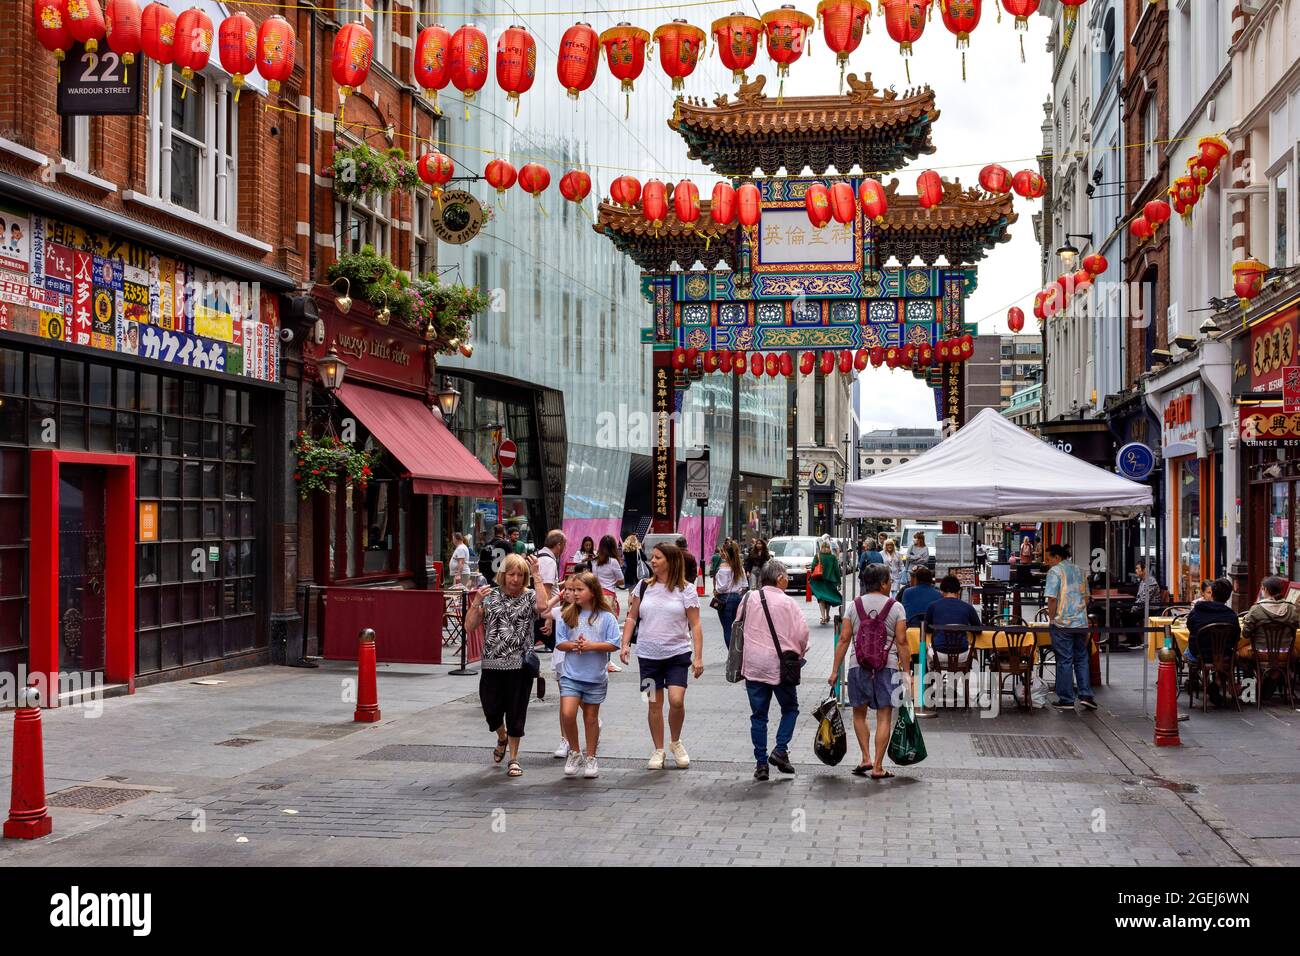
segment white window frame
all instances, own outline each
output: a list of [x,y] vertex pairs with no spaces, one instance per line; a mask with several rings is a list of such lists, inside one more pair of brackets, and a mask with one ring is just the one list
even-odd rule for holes
[[[389,214],[389,196],[368,196],[354,202],[336,200],[336,233],[339,237],[339,248],[341,252],[354,252],[366,245],[372,246],[379,255],[386,257],[389,253],[391,225]],[[363,224],[361,236],[354,250],[348,229],[354,213]]]
[[434,248],[429,235],[430,204],[431,200],[427,194],[418,190],[413,197],[412,248],[411,275],[416,277],[433,270],[434,260]]
[[1143,175],[1144,181],[1149,181],[1158,174],[1158,151],[1156,142],[1158,127],[1158,101],[1153,91],[1144,108],[1143,131]]
[[[199,140],[172,128],[173,67],[151,64],[152,71],[162,70],[161,82],[149,82],[147,172],[148,195],[179,215],[198,218],[206,223],[237,231],[238,220],[238,115],[232,89],[224,74],[204,71],[202,94],[191,88],[187,96],[202,96],[203,139]],[[179,138],[199,148],[199,165],[197,209],[174,203],[171,197],[171,155],[173,138]]]
[[370,0],[372,6],[370,11],[372,24],[371,29],[374,42],[374,60],[386,69],[392,70],[393,58],[392,50],[394,41],[393,20],[393,0]]
[[61,118],[61,123],[72,123],[72,141],[70,154],[63,152],[62,129],[60,131],[60,152],[65,165],[79,170],[83,172],[89,172],[90,166],[90,116],[66,116]]
[[[1268,183],[1268,255],[1269,265],[1278,268],[1290,265],[1297,260],[1296,249],[1297,240],[1295,222],[1296,197],[1295,168],[1292,151],[1288,151],[1267,173]],[[1280,217],[1286,230],[1285,262],[1272,262],[1277,257],[1278,223]],[[1284,174],[1286,178],[1284,201],[1285,208],[1279,210],[1277,180]]]
[[437,22],[438,16],[436,0],[414,0],[416,34],[425,27],[431,26]]

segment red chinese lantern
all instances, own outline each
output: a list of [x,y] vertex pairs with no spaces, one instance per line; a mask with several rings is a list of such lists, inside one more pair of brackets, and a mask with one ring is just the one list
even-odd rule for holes
[[733,365],[732,352],[723,350],[718,355],[718,370],[723,373],[731,373]]
[[267,82],[268,92],[273,95],[279,93],[281,86],[292,74],[296,48],[296,37],[292,27],[285,18],[275,15],[264,21],[259,28],[256,43],[256,67],[258,72]]
[[658,27],[651,38],[658,44],[660,64],[666,75],[672,78],[671,89],[678,90],[684,89],[684,78],[690,75],[696,67],[705,39],[704,32],[683,19],[675,19],[670,23]]
[[864,215],[877,224],[883,223],[888,210],[888,200],[883,187],[880,182],[874,179],[864,179],[861,183],[859,189],[859,201]]
[[1054,283],[1045,290],[1044,295],[1043,309],[1045,317],[1050,318],[1056,315],[1065,305],[1065,292],[1059,284]]
[[941,0],[941,17],[945,26],[956,37],[956,47],[962,51],[962,72],[963,82],[966,78],[966,68],[965,49],[969,47],[970,34],[977,26],[980,20],[982,0]]
[[[178,16],[175,29],[175,64],[181,67],[181,74],[184,81],[189,81],[195,73],[201,72],[208,64],[213,38],[213,26],[209,17],[200,9],[191,7]],[[182,84],[182,100],[188,90],[188,84]]]
[[853,190],[850,184],[841,180],[831,184],[828,190],[831,216],[837,222],[843,224],[851,223],[855,219],[857,205]]
[[654,225],[656,234],[667,216],[667,196],[665,184],[656,179],[647,181],[642,192],[642,210],[645,219]]
[[484,171],[484,178],[497,192],[498,196],[503,196],[508,189],[514,185],[518,178],[518,174],[514,166],[505,160],[498,158],[490,161],[486,164]]
[[570,170],[563,175],[559,183],[559,189],[564,199],[573,203],[583,210],[584,214],[589,216],[583,204],[591,189],[591,178],[589,174],[580,170]]
[[869,356],[871,364],[874,368],[879,368],[884,364],[885,351],[883,347],[874,347],[869,350]]
[[886,348],[884,360],[887,367],[894,369],[898,367],[901,356],[901,352],[899,348],[891,346]]
[[448,54],[449,74],[451,84],[461,93],[465,106],[465,120],[469,120],[469,104],[483,87],[488,77],[488,50],[486,34],[473,23],[461,26],[452,36]]
[[941,203],[944,197],[944,189],[942,181],[938,173],[932,170],[928,170],[921,173],[917,181],[918,199],[921,206],[927,210]]
[[800,355],[799,369],[801,374],[806,376],[812,374],[816,364],[816,355],[812,352],[805,352]]
[[916,349],[913,344],[909,343],[903,345],[900,351],[900,364],[907,367],[912,366],[916,355]]
[[67,0],[65,9],[67,27],[74,41],[82,43],[87,52],[97,52],[99,39],[105,35],[105,24],[103,12],[98,0]]
[[702,354],[702,370],[706,373],[711,373],[716,371],[718,366],[718,353],[713,350],[705,350]]
[[1064,20],[1067,25],[1071,25],[1075,22],[1078,12],[1078,8],[1087,0],[1059,0],[1064,8],[1063,13]]
[[431,194],[435,201],[440,201],[444,186],[448,183],[454,174],[455,168],[454,162],[447,156],[436,150],[422,154],[417,161],[417,172],[422,181],[431,187]]
[[788,378],[794,375],[794,364],[792,355],[788,352],[784,352],[779,355],[780,375]]
[[[175,42],[177,18],[175,13],[160,2],[152,2],[145,7],[141,15],[141,47],[144,54],[161,66],[173,63],[175,56]],[[54,5],[61,6],[64,0],[53,0]],[[43,0],[38,0],[38,12]]]
[[[1038,10],[1041,0],[1003,0],[1002,5],[1005,10],[1015,18],[1015,31],[1028,31],[1029,18]],[[1020,46],[1021,62],[1025,63],[1023,36],[1020,36]]]
[[1269,267],[1253,257],[1249,258],[1233,263],[1232,268],[1234,282],[1233,291],[1238,297],[1243,311],[1248,309],[1251,301],[1262,291],[1263,277]]
[[34,27],[37,38],[41,45],[51,52],[56,60],[61,62],[75,41],[68,27],[67,0],[36,0],[34,7]]
[[892,39],[899,44],[900,53],[904,58],[907,80],[910,84],[910,67],[906,58],[911,56],[913,43],[920,39],[924,31],[930,0],[881,0],[887,31]]
[[536,163],[529,163],[521,167],[518,173],[518,183],[521,189],[539,201],[541,193],[547,189],[550,183],[550,174],[546,168]]
[[742,226],[750,227],[756,225],[761,217],[761,195],[757,186],[752,183],[744,183],[737,188],[736,193],[738,220]]
[[634,82],[642,73],[645,63],[645,48],[651,37],[648,32],[624,21],[601,33],[598,41],[605,51],[607,63],[612,75],[621,81],[621,89],[625,96],[625,119],[630,113],[630,94],[634,88]]
[[789,4],[785,4],[779,9],[764,13],[761,18],[765,32],[767,53],[772,61],[777,64],[777,75],[779,79],[778,102],[783,92],[783,80],[788,74],[789,66],[801,56],[807,43],[808,34],[813,25],[813,18],[799,11]]
[[821,0],[817,7],[817,17],[822,25],[824,38],[828,48],[836,54],[840,69],[840,89],[842,93],[844,73],[849,56],[860,44],[865,31],[869,31],[869,20],[872,10],[869,0]]
[[358,21],[343,26],[336,35],[332,53],[332,76],[339,89],[341,118],[345,109],[346,99],[355,89],[364,83],[369,73],[374,46],[373,37],[368,29]]
[[673,349],[671,359],[672,365],[675,370],[681,371],[686,369],[687,363],[686,350],[679,347]]
[[854,369],[860,372],[865,370],[869,364],[869,354],[868,350],[864,348],[860,348],[854,353],[853,362]]
[[848,350],[844,350],[839,353],[838,358],[838,369],[840,373],[845,375],[849,374],[853,371],[854,361],[854,353]]
[[1081,294],[1090,289],[1093,283],[1093,275],[1086,269],[1080,269],[1073,274],[1073,284],[1075,294]]
[[1032,170],[1025,169],[1016,173],[1013,179],[1013,189],[1020,196],[1027,199],[1035,199],[1040,198],[1044,195],[1046,188],[1046,182],[1040,174]]
[[685,350],[686,364],[687,368],[691,370],[695,369],[699,361],[700,355],[700,350],[696,347],[691,346]]
[[559,81],[571,98],[577,99],[581,92],[589,88],[594,79],[599,65],[598,46],[598,37],[589,24],[579,22],[567,29],[561,38],[559,54],[557,60],[557,73]]
[[243,13],[236,13],[224,18],[218,30],[218,52],[221,65],[232,77],[231,84],[236,92],[234,98],[237,103],[246,76],[255,70],[257,63],[257,28],[251,17]]
[[[104,9],[105,19],[105,36],[109,49],[120,57],[122,64],[126,67],[135,64],[136,56],[141,50],[141,11],[135,0],[109,0]],[[127,72],[124,68],[123,79],[127,78]]]
[[735,375],[742,376],[745,372],[748,364],[746,354],[743,350],[737,350],[732,353],[732,370]]
[[764,32],[763,23],[759,19],[736,12],[713,22],[710,29],[718,55],[724,66],[732,71],[733,78],[738,84],[747,81],[746,71],[755,61],[758,49],[758,37]]
[[675,186],[672,196],[674,212],[678,220],[692,229],[700,214],[700,201],[698,189],[691,180],[683,180]]
[[736,221],[737,211],[736,191],[728,182],[720,181],[713,187],[710,204],[710,217],[714,223],[720,226],[728,226]]
[[952,359],[952,352],[949,340],[945,339],[941,339],[936,343],[935,350],[935,358],[938,363],[949,363]]
[[1230,153],[1230,145],[1220,137],[1213,136],[1201,138],[1198,142],[1198,156],[1199,166],[1207,171],[1206,181],[1213,177],[1223,160]]
[[1167,202],[1160,200],[1154,200],[1145,204],[1143,211],[1143,217],[1151,224],[1153,233],[1157,231],[1159,227],[1171,218],[1172,210]]
[[1033,315],[1041,322],[1046,319],[1045,304],[1048,294],[1046,291],[1039,291],[1035,296],[1032,311]]
[[435,24],[421,30],[417,37],[413,57],[413,71],[416,82],[424,91],[424,95],[437,103],[439,91],[445,88],[450,80],[450,50],[452,38],[450,32],[440,24]]
[[819,361],[820,372],[824,375],[829,375],[834,371],[835,365],[835,353],[828,351],[824,351],[820,354]]
[[814,227],[820,229],[826,226],[830,220],[831,216],[829,192],[823,184],[815,183],[809,186],[805,194],[805,205],[808,217]]
[[777,377],[781,372],[781,360],[779,355],[774,353],[769,353],[765,359],[765,363],[766,371],[769,377]]
[[757,377],[762,375],[765,367],[764,356],[759,353],[755,353],[750,356],[750,369],[753,375]]
[[1152,238],[1155,234],[1155,230],[1150,221],[1143,217],[1138,217],[1131,222],[1129,227],[1131,236],[1141,244]]
[[923,344],[920,348],[917,354],[920,367],[929,367],[934,364],[934,348],[929,344]]
[[610,193],[612,200],[625,210],[633,209],[641,199],[641,184],[636,178],[628,175],[622,175],[613,181],[610,188]]
[[512,25],[503,32],[498,39],[496,53],[496,77],[499,86],[514,103],[514,114],[518,115],[520,96],[532,87],[536,73],[536,42],[524,27]]
[[1017,307],[1013,307],[1008,310],[1007,316],[1008,320],[1008,327],[1012,333],[1018,333],[1023,329],[1025,318],[1023,311]]
[[979,174],[979,181],[981,186],[986,192],[997,195],[1005,195],[1012,190],[1011,175],[1007,169],[997,164],[991,164],[984,167]]
[[1108,267],[1108,261],[1103,255],[1094,253],[1084,258],[1081,264],[1086,271],[1094,277],[1100,275],[1105,272]]

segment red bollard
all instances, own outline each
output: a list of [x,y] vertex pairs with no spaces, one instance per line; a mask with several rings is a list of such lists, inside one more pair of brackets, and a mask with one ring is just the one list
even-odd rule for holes
[[811,581],[811,573],[806,578],[806,602],[812,602]]
[[1178,726],[1176,650],[1168,646],[1162,646],[1158,653],[1157,698],[1154,739],[1155,746],[1176,746],[1181,745]]
[[696,586],[697,596],[701,597],[705,596],[706,590],[705,579],[701,569],[697,577]]
[[19,693],[18,705],[15,715],[12,766],[11,804],[9,816],[3,827],[3,837],[16,839],[36,839],[52,833],[52,821],[46,805],[43,760],[43,747],[39,693],[35,688],[24,688]]
[[377,697],[375,631],[367,627],[359,633],[357,706],[354,712],[354,722],[376,722],[380,720],[381,714]]

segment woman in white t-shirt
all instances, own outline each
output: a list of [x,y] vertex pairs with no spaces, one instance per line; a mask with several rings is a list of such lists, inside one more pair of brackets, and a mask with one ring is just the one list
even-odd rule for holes
[[620,617],[621,609],[618,599],[616,588],[621,588],[624,583],[624,569],[619,557],[620,550],[617,542],[612,535],[604,535],[601,540],[592,564],[592,571],[597,578],[615,617]]
[[721,551],[721,561],[714,579],[715,585],[714,590],[719,618],[722,627],[725,647],[729,648],[733,628],[742,596],[748,586],[748,580],[744,572],[742,560],[737,543],[729,539],[723,545]]
[[663,702],[667,695],[669,710],[670,748],[679,769],[689,766],[690,758],[680,739],[685,715],[684,701],[689,671],[698,679],[703,674],[702,651],[703,641],[697,592],[686,583],[683,554],[675,545],[665,543],[654,546],[650,561],[652,576],[634,587],[630,600],[629,614],[624,626],[620,660],[628,664],[631,645],[635,635],[641,686],[645,689],[653,688],[653,696],[648,697],[648,724],[654,747],[647,766],[651,769],[663,769],[665,760]]
[[452,532],[453,552],[448,563],[448,580],[453,585],[461,583],[461,577],[469,568],[470,551],[461,532]]

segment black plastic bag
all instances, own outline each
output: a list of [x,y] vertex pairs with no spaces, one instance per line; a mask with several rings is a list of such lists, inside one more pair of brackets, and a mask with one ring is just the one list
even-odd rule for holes
[[829,695],[813,713],[818,721],[818,725],[814,739],[814,753],[820,761],[829,766],[837,766],[847,753],[847,738],[837,699]]

